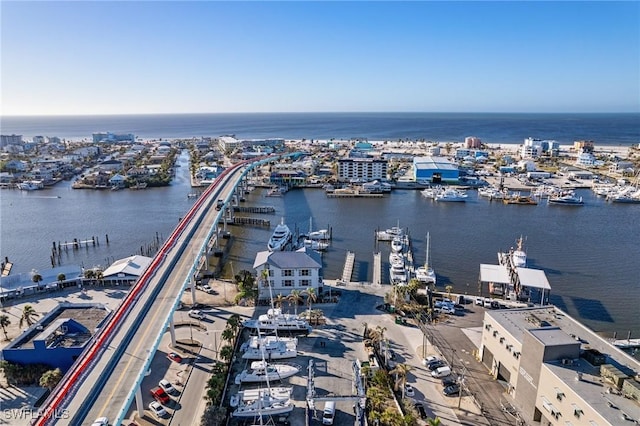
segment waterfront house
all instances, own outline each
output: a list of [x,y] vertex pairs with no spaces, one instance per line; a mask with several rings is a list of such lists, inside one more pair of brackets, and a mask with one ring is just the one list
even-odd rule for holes
[[132,284],[141,276],[150,264],[153,258],[139,255],[135,255],[129,257],[117,260],[102,272],[102,281],[106,284],[118,285],[121,284]]
[[[323,284],[321,274],[321,262],[318,253],[306,248],[302,248],[296,251],[263,251],[256,254],[253,267],[256,272],[259,290],[258,299],[263,300],[270,300],[270,286],[273,297],[281,294],[286,297],[294,290],[303,291],[310,287],[315,289],[318,296],[323,290]],[[262,278],[264,270],[268,271],[269,281],[265,282]]]
[[113,187],[119,188],[123,188],[125,184],[126,178],[120,174],[117,174],[112,177],[108,181],[110,186]]

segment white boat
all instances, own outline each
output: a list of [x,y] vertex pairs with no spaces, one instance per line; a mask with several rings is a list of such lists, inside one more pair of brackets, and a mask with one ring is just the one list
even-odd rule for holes
[[389,272],[391,284],[397,284],[402,285],[407,283],[408,279],[404,256],[400,253],[391,253],[389,258],[390,264]]
[[230,405],[236,409],[232,412],[232,417],[253,418],[285,414],[289,413],[294,409],[294,405],[291,399],[292,387],[269,387],[258,389],[249,389],[240,391],[231,397]]
[[391,249],[392,251],[397,253],[402,251],[404,246],[403,238],[400,236],[396,236],[392,239],[391,244]]
[[425,264],[415,269],[415,276],[418,281],[427,285],[431,284],[436,285],[436,275],[434,270],[430,265],[429,253],[430,249],[430,237],[428,232],[427,236],[426,255]]
[[331,234],[329,230],[325,229],[318,230],[316,231],[312,231],[312,219],[310,216],[309,223],[309,232],[307,236],[308,241],[309,240],[318,241],[326,241],[331,239]]
[[293,358],[297,356],[297,338],[290,338],[274,336],[254,336],[241,345],[240,349],[243,354],[241,358],[249,360],[271,360]]
[[17,184],[17,186],[20,190],[29,191],[37,190],[45,188],[42,181],[37,181],[31,180],[29,181],[24,181],[20,183]]
[[389,256],[389,261],[390,265],[397,265],[404,266],[405,262],[404,256],[402,253],[392,252],[391,252]]
[[425,197],[425,198],[434,199],[439,192],[440,192],[440,188],[438,187],[428,187],[430,188],[426,188],[421,191],[421,195]]
[[404,235],[404,231],[399,226],[399,221],[398,225],[387,229],[383,231],[377,231],[376,236],[377,240],[382,241],[392,241],[395,237]]
[[279,332],[298,333],[307,334],[313,330],[306,320],[301,319],[296,315],[282,313],[281,309],[277,308],[272,308],[267,311],[267,314],[260,315],[257,320],[252,319],[243,321],[244,328],[255,329],[265,333],[265,331],[272,332],[274,331]]
[[326,250],[329,246],[329,243],[326,242],[321,240],[305,239],[303,243],[305,247],[309,248],[316,251],[322,251]]
[[441,202],[465,202],[467,198],[467,194],[463,191],[450,188],[448,188],[443,191],[439,193],[435,196],[435,200]]
[[245,369],[235,377],[235,384],[248,383],[262,383],[267,381],[272,381],[283,380],[296,374],[301,370],[298,366],[287,364],[270,364],[265,361],[261,360],[251,362],[249,369]]
[[280,251],[284,249],[286,245],[291,241],[292,235],[291,231],[288,226],[284,224],[284,220],[282,217],[281,223],[277,225],[273,233],[268,242],[267,246],[269,251]]
[[517,246],[515,250],[512,247],[507,253],[501,252],[498,253],[498,260],[501,265],[510,266],[514,268],[526,266],[526,260],[527,256],[524,247],[524,240],[522,236],[517,240]]
[[494,199],[503,199],[504,197],[504,192],[497,188],[493,186],[488,186],[490,187],[486,187],[478,189],[478,194],[483,197],[488,198],[491,200]]
[[553,205],[583,206],[584,204],[582,197],[577,197],[572,191],[567,193],[559,194],[554,196],[550,196],[548,200],[548,204]]

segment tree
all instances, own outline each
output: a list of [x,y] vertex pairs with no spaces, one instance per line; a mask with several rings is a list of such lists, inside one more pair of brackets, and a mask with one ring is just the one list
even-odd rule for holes
[[38,272],[34,273],[32,277],[32,281],[37,285],[43,280],[43,278]]
[[40,378],[39,382],[40,386],[45,387],[50,391],[58,385],[63,376],[61,370],[58,368],[46,371]]
[[231,343],[235,336],[235,333],[233,329],[229,327],[226,327],[221,334],[222,339]]
[[389,374],[395,374],[396,378],[395,384],[395,388],[397,391],[400,386],[402,390],[402,397],[404,400],[405,394],[405,387],[408,373],[411,369],[411,366],[403,363],[398,363],[394,369],[389,372]]
[[304,292],[306,294],[307,298],[307,303],[309,311],[309,318],[311,318],[311,309],[312,303],[316,301],[317,300],[316,289],[312,287],[308,287]]
[[226,345],[221,348],[219,355],[220,357],[221,358],[226,361],[230,361],[233,355],[233,349],[230,345]]
[[367,338],[368,336],[368,324],[365,322],[362,323],[364,329],[363,332],[363,338]]
[[290,303],[294,305],[295,309],[295,315],[297,315],[297,308],[299,304],[303,299],[302,294],[299,290],[292,290],[290,294],[287,297]]
[[31,305],[25,305],[23,309],[22,315],[20,319],[19,326],[21,329],[23,325],[26,321],[27,326],[31,326],[35,321],[33,319],[39,315]]
[[281,294],[278,294],[275,299],[275,305],[276,307],[281,309],[284,301],[287,298]]
[[441,425],[441,421],[439,417],[434,418],[436,419],[430,418],[428,418],[427,421],[428,425],[431,426],[439,426]]
[[66,280],[66,275],[63,273],[59,273],[57,277],[59,289],[62,289],[64,281]]
[[231,328],[234,332],[234,334],[236,333],[240,326],[240,318],[239,314],[232,314],[227,320],[227,326]]
[[3,314],[1,315],[0,316],[0,326],[5,336],[5,340],[9,340],[6,328],[7,327],[11,324],[11,322],[8,315]]
[[452,285],[448,285],[445,287],[445,291],[446,290],[448,294],[448,298],[451,299],[451,292],[453,291],[453,287]]

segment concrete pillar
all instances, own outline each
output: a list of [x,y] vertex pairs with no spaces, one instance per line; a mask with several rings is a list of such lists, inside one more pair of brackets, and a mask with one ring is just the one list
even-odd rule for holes
[[136,406],[138,414],[140,418],[144,417],[145,413],[144,412],[144,406],[142,393],[140,384],[136,390],[135,394]]
[[173,316],[170,321],[169,328],[171,339],[171,346],[174,347],[176,346],[176,342],[175,327]]
[[195,280],[192,276],[190,279],[190,284],[192,301],[192,305],[194,305],[197,303],[196,299],[196,295]]

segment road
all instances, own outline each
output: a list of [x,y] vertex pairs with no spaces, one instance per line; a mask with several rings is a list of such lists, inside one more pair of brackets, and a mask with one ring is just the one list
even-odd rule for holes
[[[132,399],[134,389],[138,386],[159,345],[162,336],[168,323],[192,271],[197,252],[204,244],[212,227],[217,225],[217,217],[219,212],[203,203],[195,217],[188,225],[168,252],[154,275],[137,297],[130,310],[118,327],[109,342],[83,379],[75,388],[72,397],[65,408],[69,414],[69,419],[59,419],[55,424],[66,425],[85,424],[98,417],[106,416],[114,423],[118,423],[123,419]],[[241,176],[244,168],[239,168],[230,172],[220,184],[211,193],[209,197],[213,203],[220,198],[226,199]],[[196,218],[203,216],[202,225]],[[189,237],[193,229],[194,235]],[[150,390],[142,389],[143,393]]]

